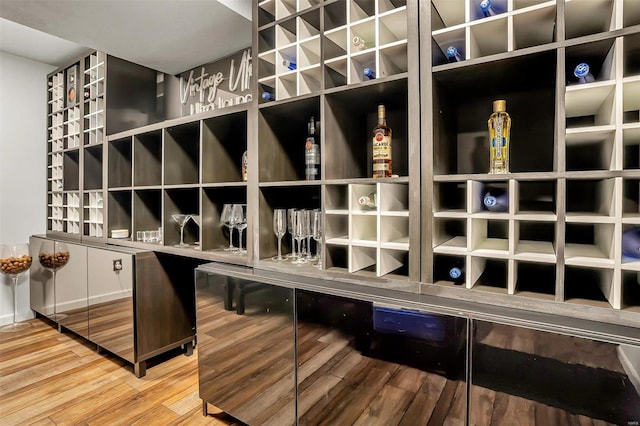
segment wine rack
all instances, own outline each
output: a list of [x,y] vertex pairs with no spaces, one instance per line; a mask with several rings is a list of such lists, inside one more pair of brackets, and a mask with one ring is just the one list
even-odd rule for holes
[[[321,7],[320,2],[289,2],[276,0],[258,3],[258,79],[261,95],[266,92],[269,97],[261,102],[277,101],[319,92],[324,89],[344,86],[406,73],[408,69],[408,21],[406,0],[340,0],[333,2],[325,2]],[[365,69],[370,70],[371,74],[365,75]]]
[[[114,244],[127,245],[238,264],[247,264],[249,256],[223,251],[229,244],[228,230],[219,222],[224,204],[247,204],[247,182],[242,181],[242,157],[248,146],[248,112],[246,106],[241,105],[192,117],[175,119],[107,136],[106,148],[107,158],[107,241]],[[175,214],[188,214],[196,217],[184,226],[184,241],[189,247],[175,247],[180,241],[179,225],[171,218]],[[137,235],[146,231],[160,231],[160,241],[142,241]],[[252,240],[245,231],[243,246]],[[235,245],[239,234],[235,230],[233,237]]]
[[[622,234],[637,225],[640,182],[636,173],[639,167],[638,130],[640,103],[637,96],[640,44],[638,7],[634,2],[613,0],[519,1],[492,1],[499,13],[485,18],[476,0],[445,1],[432,0],[430,13],[421,17],[423,24],[431,23],[431,44],[425,34],[422,53],[430,60],[431,67],[421,69],[423,78],[433,90],[433,108],[422,103],[422,111],[434,119],[422,127],[423,160],[432,158],[433,171],[423,168],[422,185],[434,188],[423,202],[431,226],[423,227],[424,240],[431,242],[423,253],[422,282],[434,282],[433,292],[487,303],[510,304],[532,303],[532,309],[548,309],[568,315],[610,319],[613,309],[616,321],[633,322],[640,305],[637,290],[637,260],[622,255]],[[511,172],[503,175],[488,175],[488,147],[486,123],[494,99],[505,99],[514,124],[511,136]],[[487,187],[501,188],[509,202],[506,211],[486,211],[481,202]],[[573,73],[580,63],[588,63],[590,75],[583,83]],[[464,280],[454,280],[447,274],[452,265],[461,265]],[[445,53],[448,46],[455,46],[462,57],[460,61],[450,60]],[[525,82],[520,76],[536,75]]]
[[[418,179],[418,157],[410,155],[417,150],[417,136],[413,112],[417,110],[417,74],[409,75],[409,68],[417,69],[417,2],[401,0],[337,0],[324,2],[264,1],[255,4],[257,22],[256,39],[259,106],[256,121],[259,200],[258,209],[256,267],[312,275],[353,277],[376,286],[393,286],[415,292],[419,278],[419,251],[408,248],[420,246],[417,231],[419,198],[411,189]],[[277,253],[277,239],[272,231],[273,211],[281,208],[320,209],[325,213],[324,224],[326,233],[322,248],[326,263],[322,271],[310,265],[301,266],[271,260]],[[380,103],[385,106],[387,125],[392,128],[393,178],[373,179],[371,133],[377,122],[377,107]],[[315,118],[320,140],[320,180],[304,181],[304,143],[310,116]],[[380,204],[376,209],[366,211],[357,208],[357,198],[370,192],[377,192]],[[288,232],[283,239],[284,251],[291,250]],[[295,63],[296,67],[288,67],[288,61]]]

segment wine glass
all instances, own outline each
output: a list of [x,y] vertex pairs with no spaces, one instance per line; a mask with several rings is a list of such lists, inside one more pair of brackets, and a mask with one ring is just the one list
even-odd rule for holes
[[[198,214],[192,214],[194,215],[190,215],[192,220],[195,222],[199,229],[200,227],[201,229],[201,216]],[[196,250],[200,250],[200,242],[198,238],[198,241],[195,242],[196,248]]]
[[305,209],[303,212],[304,219],[303,224],[303,228],[304,236],[306,239],[306,260],[311,261],[312,256],[311,247],[312,227],[313,211]]
[[[57,271],[63,268],[70,261],[70,253],[66,243],[55,241],[53,252],[47,251],[47,245],[43,245],[41,250],[38,255],[39,262],[43,267],[52,271],[54,283],[55,283]],[[56,312],[56,286],[54,284],[53,289],[53,313],[52,320],[57,321],[67,318],[67,314],[61,314]]]
[[29,253],[29,244],[19,244],[15,245],[9,244],[2,244],[0,247],[0,273],[9,276],[12,280],[14,299],[13,320],[12,324],[0,327],[0,332],[14,332],[32,325],[29,323],[16,323],[17,299],[17,287],[19,275],[29,269],[32,263],[32,258]]
[[236,254],[245,254],[248,252],[242,248],[242,239],[243,231],[247,228],[246,209],[246,204],[234,204],[232,209],[231,222],[239,232],[239,248]]
[[233,204],[224,204],[223,207],[220,220],[221,223],[228,228],[229,232],[229,246],[223,250],[228,251],[234,251],[238,249],[232,245],[232,238],[233,224],[231,223],[232,209]]
[[294,214],[297,210],[295,208],[291,208],[287,210],[287,223],[289,232],[291,236],[291,245],[292,249],[291,253],[286,258],[293,259],[297,257],[296,253],[296,249],[295,242],[293,224],[294,226]]
[[281,261],[285,260],[281,253],[281,242],[282,238],[285,234],[287,229],[287,209],[274,209],[273,228],[274,232],[278,239],[278,256],[271,259],[277,261]]
[[313,210],[312,227],[311,225],[313,238],[316,242],[317,252],[317,256],[318,261],[315,266],[320,269],[324,268],[323,267],[322,254],[322,232],[323,234],[322,213],[318,210]]
[[[302,240],[305,238],[305,217],[304,212],[300,210],[296,210],[293,214],[293,232],[295,240],[298,242],[298,246],[300,249]],[[302,264],[307,263],[307,260],[303,257],[301,249],[299,255],[291,262],[298,265]]]
[[187,222],[191,219],[191,215],[185,214],[172,214],[171,216],[174,221],[179,225],[180,229],[180,243],[175,245],[175,247],[186,247],[189,245],[184,243],[184,228]]

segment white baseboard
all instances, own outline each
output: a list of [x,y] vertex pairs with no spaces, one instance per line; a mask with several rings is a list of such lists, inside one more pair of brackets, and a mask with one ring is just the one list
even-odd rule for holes
[[[34,313],[30,310],[24,312],[16,312],[16,322],[20,322],[32,319],[34,318]],[[0,316],[0,325],[5,325],[13,323],[13,313],[3,314],[5,315]]]

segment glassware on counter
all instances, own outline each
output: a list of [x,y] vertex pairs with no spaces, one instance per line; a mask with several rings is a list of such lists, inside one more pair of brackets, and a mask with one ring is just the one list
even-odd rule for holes
[[239,232],[239,247],[236,253],[239,254],[245,254],[248,252],[242,248],[242,237],[244,229],[246,229],[247,225],[246,210],[246,204],[233,204],[232,210],[231,221],[233,225]]
[[282,261],[287,260],[282,256],[281,245],[282,239],[285,234],[287,230],[287,209],[275,209],[273,219],[273,227],[274,233],[278,240],[278,255],[271,260],[278,261]]
[[191,215],[185,214],[172,214],[171,216],[174,222],[175,222],[179,225],[180,229],[180,243],[175,245],[177,247],[186,247],[189,245],[185,243],[184,242],[184,228],[187,222],[191,219]]
[[235,251],[238,249],[232,245],[232,235],[234,226],[231,221],[232,217],[232,210],[233,204],[224,204],[221,215],[220,221],[222,225],[227,227],[229,232],[229,246],[223,250],[228,251]]
[[311,225],[313,239],[316,241],[316,249],[318,262],[316,263],[315,267],[321,269],[323,268],[322,251],[322,240],[323,226],[322,219],[323,221],[322,212],[318,210],[314,210],[312,218],[312,227]]

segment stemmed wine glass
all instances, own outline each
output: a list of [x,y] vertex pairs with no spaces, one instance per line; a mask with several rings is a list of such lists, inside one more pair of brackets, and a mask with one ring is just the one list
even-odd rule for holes
[[179,225],[180,229],[180,243],[175,245],[175,247],[186,247],[189,245],[184,243],[184,228],[187,222],[191,219],[191,215],[179,214],[172,214],[171,216],[174,221]]
[[273,228],[274,232],[278,239],[278,253],[277,257],[273,257],[272,260],[277,261],[282,261],[286,259],[282,255],[281,248],[282,238],[285,234],[287,229],[287,209],[274,209]]
[[310,241],[311,243],[312,231],[312,221],[313,215],[312,217],[313,210],[303,210],[304,222],[303,228],[304,234],[305,239],[306,237],[306,260],[311,262],[312,257],[311,246]]
[[313,238],[316,242],[317,252],[317,256],[318,262],[314,266],[320,269],[323,269],[322,253],[322,214],[320,210],[314,210],[312,220],[312,234]]
[[234,226],[231,221],[232,217],[232,210],[233,204],[224,204],[223,207],[220,220],[221,223],[228,228],[229,232],[229,246],[223,250],[228,251],[234,251],[238,249],[232,245],[232,232]]
[[234,204],[232,209],[231,222],[236,228],[239,232],[239,248],[236,254],[245,254],[248,252],[242,248],[242,239],[243,231],[247,228],[246,209],[246,204]]
[[7,244],[2,244],[0,247],[0,273],[7,275],[12,279],[14,299],[13,320],[12,324],[0,327],[0,332],[14,332],[32,325],[29,323],[16,323],[17,299],[17,287],[19,275],[29,269],[32,263],[32,258],[29,253],[29,244],[19,244],[15,245]]
[[302,264],[307,263],[307,260],[303,257],[301,248],[301,244],[302,240],[306,237],[305,228],[305,216],[304,211],[298,210],[293,213],[293,235],[296,241],[298,242],[299,252],[298,256],[291,262],[294,264]]
[[294,234],[294,214],[297,210],[295,208],[291,208],[287,210],[287,223],[289,232],[291,236],[291,249],[292,247],[291,253],[286,257],[290,259],[294,259],[297,257],[296,250]]

